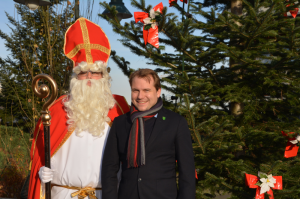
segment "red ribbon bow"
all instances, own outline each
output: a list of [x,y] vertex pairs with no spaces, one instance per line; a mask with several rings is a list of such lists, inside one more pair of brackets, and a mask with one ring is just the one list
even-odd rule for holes
[[[256,194],[255,199],[264,199],[264,194],[260,194],[260,191],[261,187],[257,185],[255,185],[259,180],[260,179],[256,176],[250,174],[246,174],[245,172],[245,175],[246,185],[250,187],[248,188],[256,188]],[[274,185],[273,189],[282,190],[282,176],[274,176],[272,177],[276,179],[276,183]],[[273,192],[271,188],[267,193],[270,195],[269,198],[270,199],[274,199]]]
[[[151,28],[149,30],[145,30],[143,27],[143,36],[145,44],[145,45],[148,43],[152,45],[157,48],[159,47],[158,38],[158,28],[156,25],[155,29]],[[134,16],[135,20],[136,23],[140,21],[140,22],[144,23],[144,21],[143,20],[149,17],[149,14],[144,12],[134,12]],[[158,3],[153,9],[155,11],[159,10],[161,14],[163,9],[163,5],[162,3]]]
[[[297,147],[297,145],[290,142],[291,141],[296,140],[296,137],[292,138],[290,138],[288,137],[288,141],[286,146],[285,151],[284,157],[287,158],[289,158],[297,156],[298,151],[299,147],[298,145]],[[283,131],[281,131],[282,135],[284,136],[289,136]],[[295,132],[291,132],[288,134],[292,134]]]
[[[292,10],[289,11],[293,17],[294,19],[296,17],[299,10],[299,8],[294,8],[296,9]],[[287,17],[287,15],[288,14],[284,13],[284,16]],[[291,5],[289,4],[285,7],[289,7]]]
[[[173,6],[173,3],[177,3],[177,0],[169,0],[169,7]],[[184,0],[184,1],[184,3],[188,4],[187,3],[187,0]],[[180,0],[182,3],[183,1],[183,0]]]

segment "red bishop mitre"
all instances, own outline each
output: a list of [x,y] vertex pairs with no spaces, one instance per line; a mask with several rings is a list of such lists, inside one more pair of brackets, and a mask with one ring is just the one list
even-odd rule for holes
[[84,62],[88,64],[93,64],[97,61],[100,61],[106,64],[107,61],[110,55],[111,49],[109,41],[106,35],[101,27],[85,18],[81,17],[81,18],[77,19],[75,23],[70,26],[66,32],[65,37],[64,52],[67,57],[73,61],[74,67],[78,65],[78,63]]

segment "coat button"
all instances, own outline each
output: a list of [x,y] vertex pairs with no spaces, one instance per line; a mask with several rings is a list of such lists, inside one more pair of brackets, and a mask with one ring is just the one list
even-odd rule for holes
[[143,180],[140,178],[138,178],[138,182],[141,182]]

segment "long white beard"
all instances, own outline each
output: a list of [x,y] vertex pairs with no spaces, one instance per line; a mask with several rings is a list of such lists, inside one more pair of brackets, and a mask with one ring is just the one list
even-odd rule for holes
[[[110,90],[110,82],[106,78],[102,78],[98,80],[92,79],[78,80],[74,77],[73,77],[70,84],[70,90],[69,97],[65,100],[64,104],[66,112],[68,117],[67,124],[69,125],[69,129],[76,129],[76,135],[82,137],[82,131],[87,131],[94,136],[100,137],[104,134],[105,124],[106,122],[110,122],[110,118],[107,117],[109,110],[114,106],[115,102]],[[86,85],[88,81],[91,81],[91,86]]]

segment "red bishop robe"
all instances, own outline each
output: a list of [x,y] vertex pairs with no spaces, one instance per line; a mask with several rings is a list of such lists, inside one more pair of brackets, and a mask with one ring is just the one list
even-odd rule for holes
[[[31,169],[29,187],[28,195],[28,199],[39,199],[43,198],[40,187],[41,187],[41,182],[38,174],[39,170],[44,164],[45,160],[44,147],[44,127],[40,119],[37,124],[35,129],[34,134],[31,150]],[[56,153],[69,137],[73,131],[68,129],[67,123],[67,115],[64,109],[62,101],[66,96],[62,96],[57,100],[54,103],[49,109],[51,117],[50,134],[50,141],[51,157]],[[111,120],[111,125],[114,119],[114,118],[127,112],[131,110],[130,109],[124,97],[117,95],[113,95],[116,102],[114,107],[109,111],[108,116]]]

